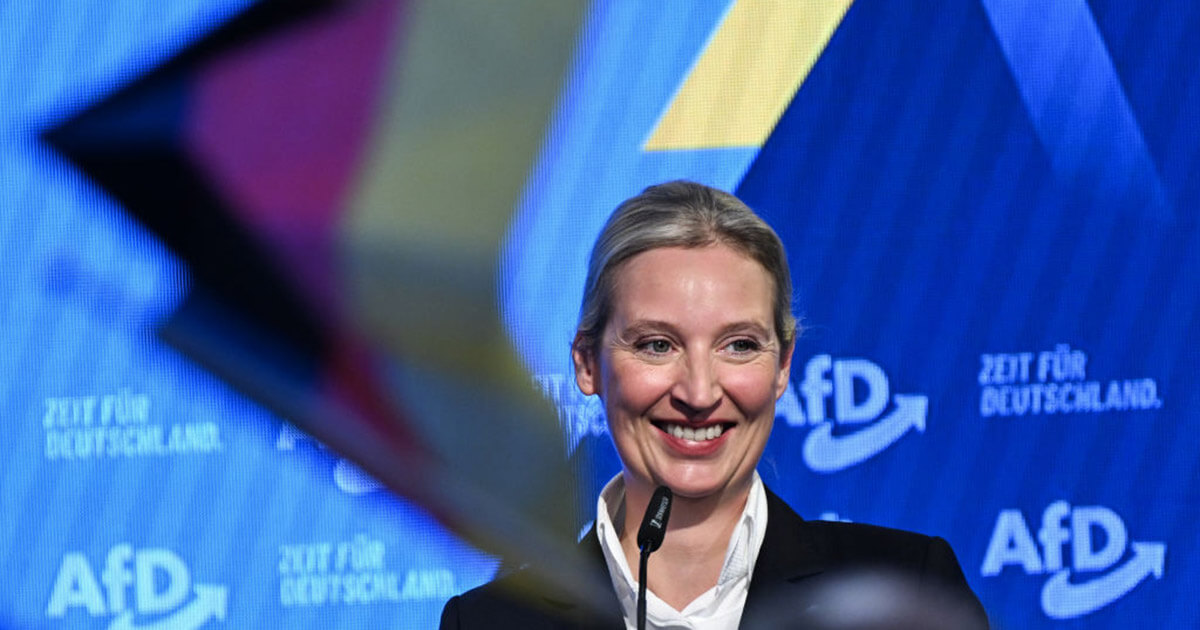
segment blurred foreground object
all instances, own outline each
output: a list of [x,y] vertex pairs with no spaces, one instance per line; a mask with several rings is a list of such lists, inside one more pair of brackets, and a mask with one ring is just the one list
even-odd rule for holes
[[837,576],[822,583],[801,599],[777,599],[752,628],[764,630],[802,629],[809,630],[987,630],[970,604],[953,597],[950,592],[922,585],[902,573],[864,570]]
[[444,523],[488,551],[516,560],[533,558],[565,588],[588,589],[574,558],[574,486],[557,421],[512,354],[497,313],[494,287],[499,241],[525,183],[582,17],[577,3],[290,0],[258,3],[165,64],[47,132],[44,137],[164,241],[188,265],[191,284],[187,299],[160,330],[165,340],[251,397],[353,460],[387,486],[428,509]]

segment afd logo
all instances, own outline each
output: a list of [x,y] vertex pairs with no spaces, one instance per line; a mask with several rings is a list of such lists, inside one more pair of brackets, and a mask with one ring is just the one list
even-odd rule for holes
[[148,548],[135,551],[131,545],[122,543],[114,546],[108,551],[102,570],[97,574],[85,554],[72,552],[64,554],[47,605],[46,616],[53,619],[62,618],[74,609],[81,609],[93,617],[114,617],[108,626],[108,630],[194,630],[213,619],[224,620],[227,607],[227,589],[224,585],[192,584],[189,568],[173,551],[161,548]]
[[[813,426],[803,445],[802,453],[805,463],[816,472],[835,472],[857,464],[883,451],[910,431],[924,432],[928,402],[927,396],[898,394],[889,398],[890,388],[887,376],[879,366],[869,360],[857,358],[835,360],[829,355],[814,355],[805,365],[803,381],[799,384],[800,398],[789,388],[780,402],[777,413],[793,426]],[[890,400],[896,404],[885,414]]]
[[[1005,566],[1018,565],[1029,575],[1050,574],[1041,591],[1041,606],[1047,616],[1054,619],[1070,619],[1096,611],[1124,596],[1149,577],[1162,578],[1167,547],[1163,542],[1131,542],[1132,555],[1123,562],[1119,562],[1126,554],[1128,537],[1125,525],[1120,517],[1109,508],[1101,506],[1073,506],[1060,499],[1050,504],[1043,513],[1036,540],[1041,543],[1041,554],[1020,511],[1013,508],[1000,511],[980,572],[985,577],[998,576]],[[1072,563],[1067,567],[1063,557],[1063,546],[1070,541]]]

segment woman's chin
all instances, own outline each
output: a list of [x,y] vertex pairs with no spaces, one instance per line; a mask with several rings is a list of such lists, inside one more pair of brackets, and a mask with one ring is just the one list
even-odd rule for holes
[[693,499],[701,499],[722,494],[730,485],[728,477],[711,474],[695,474],[697,471],[689,471],[688,474],[671,474],[663,475],[662,482],[670,488],[675,496]]

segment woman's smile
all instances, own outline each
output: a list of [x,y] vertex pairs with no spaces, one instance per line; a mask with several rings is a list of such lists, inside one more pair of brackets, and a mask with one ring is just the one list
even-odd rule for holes
[[732,424],[724,424],[718,423],[700,427],[695,427],[679,424],[665,424],[651,423],[663,433],[662,438],[668,447],[675,450],[680,457],[701,457],[711,455],[717,451],[730,437],[733,433]]

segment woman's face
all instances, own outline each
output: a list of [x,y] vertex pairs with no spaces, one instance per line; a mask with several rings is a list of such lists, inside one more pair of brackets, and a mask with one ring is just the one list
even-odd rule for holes
[[679,495],[696,498],[722,494],[739,496],[747,487],[773,425],[775,401],[786,391],[792,348],[783,348],[774,330],[772,278],[758,262],[727,246],[719,244],[700,248],[659,248],[636,255],[616,270],[611,314],[594,353],[578,349],[574,353],[577,383],[584,394],[599,394],[606,408],[610,431],[624,467],[626,484],[640,484],[647,492],[662,483]]

